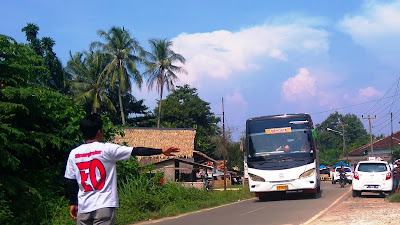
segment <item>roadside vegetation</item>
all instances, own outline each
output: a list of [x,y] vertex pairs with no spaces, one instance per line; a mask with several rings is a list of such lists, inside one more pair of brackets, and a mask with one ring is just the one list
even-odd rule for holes
[[[169,183],[164,185],[160,185],[161,173],[153,174],[148,173],[152,167],[139,168],[136,161],[133,159],[118,165],[119,171],[132,171],[128,174],[125,172],[123,176],[119,176],[119,194],[120,206],[117,210],[117,224],[121,225],[165,217],[174,216],[203,209],[214,207],[229,203],[245,200],[254,196],[249,190],[247,186],[243,187],[242,185],[230,186],[240,189],[233,191],[219,191],[209,192],[192,188],[183,187],[180,183]],[[68,214],[67,202],[64,198],[56,209],[52,218],[45,223],[49,224],[75,224],[75,222]]]
[[387,201],[393,203],[399,203],[400,201],[400,193],[395,193],[393,194],[392,194],[388,196],[387,197]]

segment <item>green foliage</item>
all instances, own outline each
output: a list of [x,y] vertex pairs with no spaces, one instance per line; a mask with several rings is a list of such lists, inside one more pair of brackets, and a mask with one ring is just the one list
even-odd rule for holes
[[[22,28],[22,31],[25,32],[26,38],[29,43],[29,47],[35,52],[37,56],[41,57],[43,59],[44,65],[47,69],[47,73],[37,77],[37,84],[44,85],[53,89],[58,90],[65,94],[68,92],[68,86],[67,84],[71,78],[68,74],[64,72],[61,62],[56,56],[56,54],[53,49],[55,42],[52,38],[48,37],[43,37],[40,41],[37,36],[39,29],[37,25],[32,23],[28,23],[26,27]],[[44,75],[47,79],[43,79]]]
[[395,160],[398,159],[400,159],[400,147],[399,146],[395,146],[394,148],[393,157]]
[[[321,123],[316,125],[316,129],[318,134],[317,139],[318,148],[320,152],[320,164],[325,164],[330,165],[335,164],[340,156],[343,156],[347,153],[343,151],[343,137],[339,134],[342,133],[342,128],[337,125],[340,124],[347,124],[344,129],[345,129],[345,138],[347,151],[351,151],[367,143],[368,143],[368,134],[359,118],[353,114],[347,114],[343,116],[337,112],[336,112],[329,115],[328,118]],[[327,128],[338,131],[339,133],[327,130]]]
[[0,72],[1,70],[0,83],[1,87],[6,86],[25,86],[29,84],[36,84],[42,82],[48,78],[47,74],[48,70],[44,67],[44,63],[41,57],[37,55],[34,51],[25,45],[17,43],[13,38],[4,35],[0,35]]
[[[130,92],[125,94],[121,94],[121,99],[123,106],[124,115],[140,114],[141,115],[148,115],[149,108],[144,104],[144,100],[137,100]],[[141,117],[130,118],[126,118],[126,123],[130,125],[128,126],[132,126],[139,127],[137,126],[148,127],[152,126],[141,122],[146,122],[152,119],[152,117],[141,116]],[[110,100],[115,106],[117,108],[119,108],[118,90],[112,90],[110,87],[107,92],[107,95]],[[104,107],[100,110],[107,113],[113,124],[118,124],[122,125],[121,121],[121,117],[109,111]]]
[[[162,103],[163,112],[161,116],[161,127],[180,128],[196,128],[196,149],[212,157],[214,154],[215,146],[207,146],[211,141],[211,137],[219,133],[219,128],[216,124],[221,120],[211,112],[210,103],[204,101],[198,96],[196,88],[190,88],[188,84],[183,86],[177,86],[177,88],[170,93]],[[158,112],[158,107],[155,107],[154,112]]]
[[339,156],[340,158],[341,151],[339,151],[335,149],[327,149],[327,150],[319,152],[319,164],[322,165],[336,165],[338,162]]
[[66,99],[63,95],[44,87],[30,87],[22,88],[6,86],[0,90],[0,158],[1,164],[0,179],[6,198],[11,201],[10,208],[15,219],[20,224],[30,220],[39,225],[41,212],[45,206],[47,200],[63,193],[63,173],[64,165],[69,150],[82,140],[79,130],[78,122],[84,115],[83,111],[70,100]]
[[395,193],[391,195],[390,194],[387,198],[387,201],[393,203],[399,203],[400,201],[400,193]]
[[236,167],[240,170],[238,171],[243,171],[244,169],[243,161],[244,159],[244,155],[243,151],[240,150],[240,143],[238,142],[227,142],[226,146],[227,156],[227,166],[229,170],[231,170],[235,167]]
[[105,79],[102,75],[103,70],[105,67],[107,62],[100,51],[93,52],[92,50],[84,53],[75,53],[75,55],[70,54],[70,59],[67,64],[67,71],[73,75],[73,80],[70,84],[70,92],[74,95],[76,103],[84,107],[85,111],[88,113],[100,113],[101,107],[111,113],[116,113],[116,109],[114,104],[109,98],[107,94],[107,84]]
[[[51,215],[45,213],[56,210],[57,200],[64,195],[64,181],[63,177],[66,161],[69,151],[83,141],[79,128],[79,122],[85,115],[84,111],[69,98],[47,87],[35,86],[37,77],[35,73],[39,74],[47,69],[42,66],[42,59],[30,49],[24,45],[16,43],[13,39],[2,35],[0,39],[1,45],[1,68],[5,71],[0,88],[0,207],[0,224],[39,224]],[[122,132],[118,127],[113,127],[109,119],[103,116],[105,135],[105,139],[111,139],[115,133]]]

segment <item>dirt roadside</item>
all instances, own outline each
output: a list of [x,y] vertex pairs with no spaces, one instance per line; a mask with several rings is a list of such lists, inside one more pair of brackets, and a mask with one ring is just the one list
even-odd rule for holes
[[361,224],[366,225],[390,225],[399,224],[400,216],[400,203],[388,203],[384,197],[380,197],[379,194],[371,193],[363,193],[362,197],[355,198],[351,196],[351,191],[344,198],[344,200],[337,203],[319,217],[309,224],[314,225],[357,225]]

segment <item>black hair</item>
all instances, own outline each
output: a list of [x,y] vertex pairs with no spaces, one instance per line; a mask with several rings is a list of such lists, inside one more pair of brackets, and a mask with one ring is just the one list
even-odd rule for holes
[[83,119],[80,122],[80,126],[81,132],[82,132],[85,139],[86,140],[91,140],[95,138],[98,131],[101,131],[103,126],[103,122],[99,114],[94,113],[87,116]]

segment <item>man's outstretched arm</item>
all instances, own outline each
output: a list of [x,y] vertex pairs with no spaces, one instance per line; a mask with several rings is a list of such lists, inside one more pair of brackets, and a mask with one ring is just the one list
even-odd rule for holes
[[179,148],[174,147],[170,147],[162,149],[149,148],[145,147],[134,147],[131,154],[133,156],[147,156],[154,155],[163,154],[167,156],[173,156],[176,154],[173,154],[179,152]]

